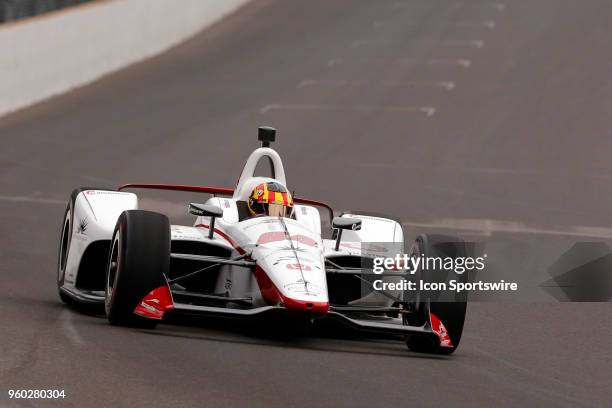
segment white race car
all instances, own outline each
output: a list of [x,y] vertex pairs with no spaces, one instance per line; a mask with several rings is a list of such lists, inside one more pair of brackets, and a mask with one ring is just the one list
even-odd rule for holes
[[[181,313],[250,318],[274,316],[308,325],[321,320],[338,322],[358,331],[404,336],[410,350],[437,353],[451,353],[457,348],[462,334],[467,299],[460,293],[443,299],[419,290],[389,290],[375,289],[383,282],[417,281],[423,279],[433,281],[449,279],[448,275],[420,269],[413,274],[400,269],[377,273],[372,268],[373,257],[404,250],[402,225],[393,219],[361,213],[344,212],[335,218],[333,208],[324,203],[291,196],[287,190],[284,168],[279,154],[269,147],[277,132],[272,128],[260,127],[258,139],[263,143],[248,158],[235,189],[180,185],[126,184],[115,191],[82,187],[73,191],[64,215],[60,240],[57,281],[60,298],[70,306],[103,305],[110,324],[151,328],[171,314]],[[190,203],[186,209],[196,217],[192,226],[170,225],[167,215],[138,209],[138,196],[126,189],[155,189],[204,193],[211,197],[202,204]],[[411,256],[466,257],[467,245],[458,238],[436,235],[421,235],[411,247]],[[269,163],[273,177],[255,177],[254,172],[261,159]],[[332,232],[321,222],[322,214],[331,219]],[[322,226],[332,233],[330,240],[322,238]]]

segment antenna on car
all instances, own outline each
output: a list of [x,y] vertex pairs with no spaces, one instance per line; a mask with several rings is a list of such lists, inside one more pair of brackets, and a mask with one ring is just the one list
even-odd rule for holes
[[276,134],[276,129],[272,127],[266,126],[260,126],[258,129],[258,140],[261,141],[262,147],[270,147],[270,142],[275,142]]

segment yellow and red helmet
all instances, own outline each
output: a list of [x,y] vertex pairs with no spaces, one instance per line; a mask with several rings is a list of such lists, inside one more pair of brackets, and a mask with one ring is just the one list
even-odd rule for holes
[[247,202],[248,208],[252,216],[262,215],[282,217],[288,216],[293,205],[292,197],[285,187],[281,184],[277,182],[263,182],[254,188]]

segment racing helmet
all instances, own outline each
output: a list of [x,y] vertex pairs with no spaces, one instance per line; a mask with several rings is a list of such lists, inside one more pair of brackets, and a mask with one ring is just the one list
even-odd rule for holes
[[253,190],[247,201],[248,208],[252,216],[264,215],[269,216],[282,217],[289,216],[293,205],[292,197],[285,187],[281,183],[270,181],[264,182],[256,186]]

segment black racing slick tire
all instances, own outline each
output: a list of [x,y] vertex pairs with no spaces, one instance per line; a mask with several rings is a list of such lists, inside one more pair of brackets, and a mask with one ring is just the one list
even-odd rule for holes
[[139,316],[134,313],[135,308],[149,292],[166,284],[170,266],[170,224],[167,216],[154,212],[139,210],[128,210],[121,214],[116,225],[111,244],[111,249],[107,269],[107,278],[105,298],[105,309],[108,320],[112,325],[146,328],[154,328],[159,321]]
[[[418,294],[416,306],[416,321],[410,323],[420,325],[430,320],[430,314],[435,315],[442,323],[446,329],[452,343],[453,347],[442,347],[439,343],[435,343],[426,338],[416,336],[407,338],[407,346],[411,351],[438,354],[450,354],[457,350],[460,342],[463,330],[467,307],[467,296],[466,292],[457,293],[448,291],[438,293],[426,292]],[[464,258],[468,256],[473,256],[466,243],[461,239],[453,236],[430,234],[423,234],[417,238],[411,251],[413,256],[452,258]],[[458,274],[454,272],[434,269],[424,270],[420,268],[416,273],[416,278],[429,282],[449,282],[452,278],[458,282],[468,282],[468,273]]]

